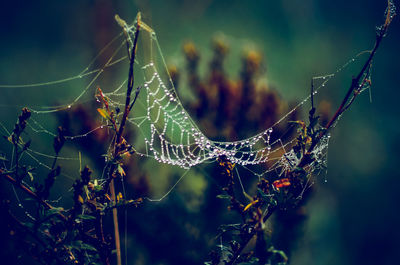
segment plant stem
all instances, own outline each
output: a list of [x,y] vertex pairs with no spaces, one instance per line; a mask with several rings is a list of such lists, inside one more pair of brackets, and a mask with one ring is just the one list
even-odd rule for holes
[[[114,231],[115,240],[117,259],[117,264],[120,265],[122,264],[121,257],[120,234],[119,236],[118,212],[116,206],[112,211],[113,211],[113,215]],[[114,202],[116,202],[116,197],[115,192],[114,181],[112,180],[110,184],[110,187],[111,197]]]
[[[46,208],[49,209],[53,209],[53,205],[52,207],[50,204],[43,200],[35,193],[30,189],[23,184],[18,182],[18,181],[9,175],[5,174],[1,174],[4,178],[10,182],[15,186],[18,187],[31,197],[35,199]],[[0,174],[4,172],[1,168],[0,170]]]
[[[333,125],[344,111],[347,110],[354,101],[354,98],[358,95],[354,93],[360,83],[361,79],[369,67],[376,52],[379,46],[387,31],[388,25],[385,24],[384,30],[379,33],[377,33],[376,38],[375,44],[367,60],[364,64],[360,72],[355,78],[353,77],[351,84],[348,90],[339,107],[336,112],[324,128],[327,130],[321,131],[316,141],[313,142],[307,151],[308,154],[312,152],[315,147],[320,141],[321,138],[331,129]],[[353,92],[353,98],[351,99],[349,98]],[[350,100],[350,104],[346,104]],[[299,165],[303,164],[301,161]]]
[[[140,12],[137,17],[136,28],[133,43],[132,49],[130,53],[130,64],[128,78],[128,84],[126,98],[125,106],[123,116],[121,120],[120,126],[116,132],[116,137],[114,149],[114,160],[118,157],[121,150],[121,146],[123,138],[122,137],[126,122],[130,111],[131,95],[133,89],[134,83],[134,66],[136,51],[137,42],[139,33],[140,25]],[[119,230],[118,219],[118,212],[117,207],[113,208],[113,213],[114,233],[116,249],[117,259],[117,265],[122,265],[121,256],[121,251]],[[115,188],[114,183],[114,179],[113,175],[115,170],[115,165],[113,165],[110,174],[111,172],[110,190],[112,201],[116,202]]]

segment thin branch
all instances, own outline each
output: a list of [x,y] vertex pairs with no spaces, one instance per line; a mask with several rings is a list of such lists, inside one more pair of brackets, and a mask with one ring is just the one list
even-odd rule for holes
[[[127,90],[125,106],[123,115],[120,126],[117,132],[116,142],[118,146],[119,142],[120,143],[126,121],[130,111],[131,95],[134,84],[134,65],[136,53],[137,42],[140,29],[140,12],[137,17],[136,29],[133,42],[132,51],[131,49],[130,65],[128,77],[128,86]],[[136,101],[136,98],[138,93],[137,92],[135,99]]]
[[[128,84],[124,112],[118,129],[116,132],[116,138],[114,148],[114,160],[118,157],[120,150],[121,152],[122,137],[126,122],[130,111],[131,97],[132,90],[134,86],[134,64],[135,60],[137,43],[140,27],[140,11],[137,17],[136,25],[136,29],[133,42],[132,49],[130,53],[130,64],[128,76]],[[117,208],[113,208],[113,213],[114,233],[115,241],[117,256],[117,264],[122,265],[121,256],[120,237],[119,233],[118,218],[118,213]],[[109,178],[110,180],[109,186],[112,200],[115,202],[116,201],[114,180],[113,176],[115,171],[115,163],[111,167],[110,174]],[[138,93],[137,91],[134,101],[135,103]]]
[[311,109],[315,109],[314,106],[314,80],[312,77],[311,82],[311,95],[310,93],[311,101]]
[[129,112],[130,112],[132,108],[136,101],[141,89],[141,86],[140,86],[138,87],[137,87],[134,100],[132,102],[129,108]]
[[[27,194],[31,197],[33,198],[41,204],[46,208],[49,209],[53,209],[54,207],[50,205],[50,204],[43,200],[35,193],[29,188],[27,187],[23,184],[19,182],[15,179],[9,175],[5,174],[3,174],[3,170],[1,169],[0,168],[0,172],[3,177],[10,182],[15,186],[18,187]],[[64,217],[65,219],[65,216]]]
[[[358,89],[360,82],[364,82],[364,80],[361,81],[361,79],[365,74],[369,68],[375,54],[387,32],[389,24],[390,24],[391,20],[386,19],[385,23],[379,32],[377,32],[376,37],[375,45],[371,51],[369,56],[358,75],[354,78],[353,78],[350,86],[348,90],[339,107],[336,112],[330,120],[325,127],[326,130],[321,131],[319,135],[315,141],[313,141],[311,145],[307,151],[308,154],[310,154],[318,143],[319,143],[321,138],[329,131],[340,116],[345,110],[347,110],[354,101],[355,100],[350,100],[350,104],[347,104],[349,101],[351,95]],[[300,165],[304,164],[304,160],[305,160],[307,156],[304,156],[302,160],[299,164]]]

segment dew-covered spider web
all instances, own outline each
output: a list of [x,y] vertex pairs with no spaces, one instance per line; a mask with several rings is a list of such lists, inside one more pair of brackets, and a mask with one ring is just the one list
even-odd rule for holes
[[[138,98],[128,119],[129,129],[135,131],[135,138],[129,142],[135,150],[135,154],[144,157],[152,158],[161,163],[179,167],[188,170],[200,164],[212,163],[222,156],[232,163],[241,167],[256,177],[261,178],[272,172],[280,177],[297,167],[300,161],[292,148],[297,140],[297,133],[289,138],[272,135],[277,127],[290,121],[291,114],[305,105],[308,111],[310,99],[326,86],[329,81],[345,68],[367,52],[361,53],[330,74],[313,77],[315,86],[311,94],[308,88],[304,88],[306,97],[292,108],[271,126],[245,139],[228,142],[217,141],[207,137],[207,131],[202,131],[188,113],[180,99],[168,72],[162,51],[155,31],[142,22],[134,66],[135,88],[138,93]],[[46,134],[54,137],[53,129],[44,122],[41,117],[56,114],[60,112],[71,112],[80,105],[99,105],[99,87],[111,109],[116,113],[116,117],[121,118],[125,104],[129,59],[127,50],[132,48],[136,29],[136,21],[129,25],[118,18],[119,24],[123,27],[123,31],[101,50],[89,65],[77,75],[56,81],[24,85],[1,85],[0,90],[27,89],[35,89],[41,94],[52,93],[80,84],[81,89],[72,97],[49,99],[52,105],[35,104],[31,101],[18,103],[21,107],[27,106],[34,114],[27,125],[33,134]],[[330,136],[326,134],[312,151],[313,161],[307,168],[308,173],[323,172],[326,167],[328,145]],[[44,149],[38,144],[27,149],[25,157],[40,166],[49,169],[51,168],[50,162],[54,157],[50,150]],[[103,132],[111,134],[110,122],[104,119],[102,124],[85,132],[67,136],[67,140],[76,141],[95,133]],[[112,83],[108,82],[102,83],[106,72],[114,73],[120,81]],[[11,130],[2,121],[0,129],[3,135],[11,135]],[[67,157],[59,156],[58,159],[75,163],[81,159],[77,157]],[[179,181],[186,175],[187,171],[182,176],[162,198],[169,194]],[[361,92],[370,87],[370,82],[363,82]],[[7,101],[1,101],[1,106],[7,109],[10,105]],[[63,173],[67,178],[75,179],[67,173]],[[370,80],[370,70],[365,78]],[[98,60],[107,55],[106,60]]]

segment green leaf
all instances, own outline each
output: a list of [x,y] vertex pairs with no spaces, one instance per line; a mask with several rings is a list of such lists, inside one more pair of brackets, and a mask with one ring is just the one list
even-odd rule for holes
[[220,194],[216,196],[216,198],[223,199],[231,199],[231,196],[224,194]]
[[284,251],[275,249],[272,245],[268,250],[268,252],[272,253],[272,254],[276,255],[282,259],[283,263],[283,265],[284,263],[285,265],[288,260],[288,258]]
[[34,177],[32,173],[28,171],[27,173],[30,178],[31,181],[35,180],[34,179]]
[[94,187],[94,192],[98,192],[102,191],[103,188],[101,187],[103,186],[97,185],[95,186]]
[[81,246],[81,248],[86,250],[97,251],[97,249],[91,245],[84,243],[82,243]]
[[88,220],[94,220],[97,219],[93,216],[89,215],[79,215],[78,214],[77,219]]
[[24,222],[26,223],[22,223],[23,225],[30,229],[33,229],[34,225],[35,224],[28,222]]
[[122,164],[118,164],[117,170],[119,175],[122,176],[126,176],[126,174],[124,170],[121,165]]
[[60,207],[57,207],[47,210],[45,216],[47,217],[52,215],[59,214],[63,211],[64,211],[64,208]]

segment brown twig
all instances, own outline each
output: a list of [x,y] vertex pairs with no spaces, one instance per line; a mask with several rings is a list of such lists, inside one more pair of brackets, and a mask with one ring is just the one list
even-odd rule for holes
[[7,174],[3,174],[4,171],[1,169],[0,168],[0,172],[3,177],[10,182],[15,186],[19,188],[31,197],[33,198],[41,204],[46,208],[49,209],[53,209],[54,207],[50,205],[50,204],[43,200],[35,193],[29,188],[24,185],[25,184],[20,183],[15,179],[9,175]]
[[134,64],[135,60],[137,43],[140,27],[140,13],[138,13],[137,20],[136,30],[135,32],[131,54],[130,60],[130,64],[128,78],[128,86],[127,90],[125,106],[123,116],[121,120],[120,126],[117,132],[116,142],[117,144],[121,142],[121,138],[124,130],[126,121],[130,111],[131,97],[132,92],[134,85]]
[[[130,106],[131,102],[131,96],[134,85],[134,66],[136,51],[137,43],[140,27],[140,13],[138,13],[136,24],[136,29],[133,42],[132,49],[130,53],[130,64],[128,76],[128,84],[126,98],[125,106],[122,118],[118,129],[116,132],[116,139],[115,137],[113,160],[117,159],[121,151],[122,147],[123,137],[122,137],[126,122],[129,114],[132,107]],[[117,264],[122,265],[121,256],[120,237],[119,233],[118,216],[118,212],[117,208],[113,208],[113,215],[114,231],[115,241],[117,256]],[[110,172],[110,181],[109,186],[112,200],[116,203],[115,189],[114,180],[115,164],[112,164]],[[135,102],[138,94],[137,92],[133,103]]]

